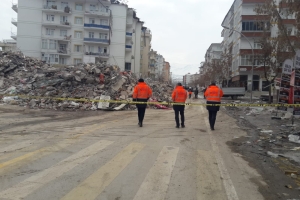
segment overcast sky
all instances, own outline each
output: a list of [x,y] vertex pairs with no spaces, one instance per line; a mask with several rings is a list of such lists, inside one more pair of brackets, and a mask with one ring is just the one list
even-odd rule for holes
[[[200,62],[204,60],[204,56],[207,49],[211,43],[218,43],[222,41],[221,34],[222,29],[221,24],[224,18],[233,2],[233,0],[128,0],[129,6],[136,9],[138,17],[146,23],[144,25],[151,29],[153,35],[152,42],[152,48],[164,56],[166,60],[170,62],[172,74],[183,75],[187,73],[194,73],[198,72],[198,67],[200,66]],[[1,0],[0,13],[0,39],[9,39],[11,31],[16,31],[16,27],[11,24],[11,18],[16,18],[17,16],[15,12],[11,9],[11,4],[12,0]]]

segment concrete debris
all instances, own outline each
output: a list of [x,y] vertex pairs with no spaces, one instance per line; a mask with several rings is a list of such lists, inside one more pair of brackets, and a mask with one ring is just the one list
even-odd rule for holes
[[268,155],[273,158],[277,158],[279,155],[271,152],[269,151],[268,150],[267,155]]
[[300,144],[300,133],[294,133],[296,134],[292,134],[288,136],[290,142],[292,142]]
[[261,133],[273,133],[273,131],[271,130],[262,130]]
[[[137,82],[137,78],[134,73],[126,72],[121,72],[118,66],[113,66],[102,63],[92,64],[80,64],[75,66],[57,65],[50,65],[43,61],[24,56],[22,53],[4,52],[0,52],[0,94],[3,102],[8,103],[12,102],[21,106],[32,108],[62,110],[73,110],[77,109],[82,110],[113,109],[118,110],[131,109],[135,109],[135,105],[121,105],[117,103],[103,103],[78,101],[56,100],[51,98],[67,98],[96,100],[102,99],[107,100],[131,101],[134,87]],[[153,90],[153,97],[157,102],[169,101],[172,93],[172,86],[147,79],[147,82]],[[16,95],[14,96],[4,96],[6,95]],[[36,99],[34,97],[43,97]]]

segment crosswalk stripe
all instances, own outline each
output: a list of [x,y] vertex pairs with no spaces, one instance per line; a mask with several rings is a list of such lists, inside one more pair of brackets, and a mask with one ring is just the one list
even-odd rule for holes
[[88,159],[89,158],[94,155],[98,152],[104,149],[113,143],[112,141],[102,140],[88,147],[69,157],[61,161],[55,165],[27,179],[8,189],[1,192],[0,195],[1,197],[13,200],[20,199],[24,198],[39,188],[61,176],[65,173],[71,170]]
[[162,200],[165,198],[171,177],[172,172],[176,161],[179,148],[175,147],[164,147],[160,153],[152,168],[150,170],[134,198],[134,200]]
[[66,148],[69,146],[78,142],[78,140],[74,140],[84,135],[89,134],[97,130],[106,126],[106,124],[104,124],[102,125],[93,127],[81,133],[74,135],[71,139],[65,139],[60,142],[56,143],[55,145],[43,148],[37,150],[23,155],[8,161],[1,163],[0,164],[0,170],[3,168],[10,166],[25,160],[28,159],[33,158],[31,159],[35,160],[43,156],[49,155],[55,151],[60,151],[58,150]]
[[225,190],[223,189],[223,185],[218,168],[213,152],[209,151],[198,150],[197,161],[197,199],[200,200],[212,199],[217,200],[227,200],[227,198],[225,194]]
[[33,142],[32,140],[25,140],[27,141],[22,141],[18,143],[13,144],[6,147],[0,148],[0,153],[4,153],[17,150],[19,149],[23,149],[22,148],[30,146]]
[[90,176],[79,185],[62,198],[62,200],[72,200],[76,199],[85,200],[92,200],[102,193],[105,188],[122,172],[125,168],[138,154],[144,147],[144,144],[136,143],[132,143],[125,148],[107,163]]

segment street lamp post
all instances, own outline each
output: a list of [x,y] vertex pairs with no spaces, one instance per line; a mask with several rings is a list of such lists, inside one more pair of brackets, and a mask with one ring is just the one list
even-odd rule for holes
[[244,37],[248,42],[250,45],[252,52],[252,62],[251,77],[252,75],[251,80],[251,95],[250,100],[252,103],[253,93],[253,84],[254,68],[254,50],[252,45],[248,38],[242,33],[236,30],[222,25],[223,28],[234,31],[238,33]]

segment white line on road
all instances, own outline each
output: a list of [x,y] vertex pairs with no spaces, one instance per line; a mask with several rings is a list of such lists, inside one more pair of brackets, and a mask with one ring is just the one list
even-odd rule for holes
[[[231,179],[226,167],[219,150],[218,145],[210,129],[210,127],[208,119],[204,119],[207,127],[207,130],[210,136],[210,140],[214,154],[214,155],[216,159],[221,176],[224,185],[228,200],[239,200],[237,193]],[[204,109],[203,107],[199,107],[201,108],[201,112],[204,113]]]
[[175,147],[164,147],[160,153],[156,161],[153,166],[150,170],[134,198],[134,200],[161,200],[165,199],[166,193],[169,186],[169,184],[172,172],[176,161],[179,148]]
[[0,195],[3,198],[14,200],[20,199],[24,198],[39,188],[61,176],[65,173],[69,171],[85,161],[89,158],[94,155],[99,151],[104,149],[113,143],[112,141],[102,140],[90,146],[71,156],[65,159],[53,166],[35,175],[30,177],[27,179],[8,189],[1,192]]

